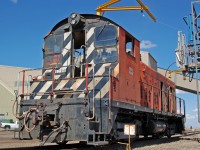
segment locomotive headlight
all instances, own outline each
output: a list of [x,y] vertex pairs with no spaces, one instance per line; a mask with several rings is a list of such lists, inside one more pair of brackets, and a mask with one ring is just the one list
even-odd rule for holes
[[71,16],[72,19],[76,19],[74,18],[78,15],[76,13],[72,13]]
[[85,18],[77,13],[73,13],[68,17],[68,21],[72,26],[74,28],[79,27],[85,24]]
[[70,24],[71,23],[73,25],[77,24],[76,23],[76,20],[71,20]]
[[68,22],[73,26],[77,25],[79,23],[80,19],[80,15],[76,13],[72,13],[68,19]]

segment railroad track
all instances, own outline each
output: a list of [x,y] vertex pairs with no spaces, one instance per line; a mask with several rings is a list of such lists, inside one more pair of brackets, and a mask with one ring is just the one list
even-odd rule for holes
[[196,141],[200,143],[200,135],[199,137],[195,137],[192,135],[200,134],[200,130],[192,130],[194,131],[190,130],[185,132],[184,132],[180,138],[180,139],[185,140],[189,140]]
[[194,131],[190,130],[189,131],[185,131],[182,135],[187,136],[198,134],[200,134],[200,130],[192,130]]
[[[158,139],[152,138],[154,137],[142,138],[136,139],[131,141],[131,147],[135,149],[139,149],[145,147],[143,146],[148,146],[157,145],[163,143],[168,143],[177,141],[182,140],[189,140],[196,141],[200,142],[200,138],[199,137],[195,137],[196,134],[200,134],[200,130],[191,131],[190,129],[190,131],[186,131],[182,134],[174,136],[173,136],[170,138],[166,138],[166,137]],[[127,145],[122,145],[117,143],[109,145],[103,146],[93,147],[95,146],[90,146],[82,144],[77,144],[69,143],[71,144],[61,145],[50,145],[38,146],[26,147],[8,148],[4,148],[4,150],[17,150],[15,149],[25,150],[29,149],[30,150],[41,150],[54,149],[58,149],[77,150],[124,150],[126,146]]]
[[8,148],[4,148],[4,150],[28,150],[26,149],[31,150],[42,150],[57,149],[64,149],[64,150],[66,149],[73,150],[71,149],[76,150],[92,150],[93,148],[93,146],[91,146],[80,144],[67,144],[65,145],[49,145],[39,146],[23,147]]

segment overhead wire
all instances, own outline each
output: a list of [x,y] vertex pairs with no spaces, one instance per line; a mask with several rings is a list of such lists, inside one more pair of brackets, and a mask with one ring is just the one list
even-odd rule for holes
[[[160,19],[156,19],[156,23],[163,25],[174,30],[178,31],[181,30],[177,27],[164,22],[159,20]],[[142,12],[144,11],[141,12],[143,17],[148,19],[152,21],[149,17],[146,17],[144,13]]]

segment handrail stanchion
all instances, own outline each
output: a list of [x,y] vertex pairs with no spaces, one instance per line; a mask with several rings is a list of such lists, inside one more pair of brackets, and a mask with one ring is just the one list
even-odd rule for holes
[[55,74],[55,68],[53,66],[52,71],[52,85],[51,98],[53,97],[54,87]]
[[90,120],[95,118],[95,79],[94,70],[94,66],[92,66],[93,74],[92,80],[93,84],[93,101],[92,108],[93,106],[92,111],[92,117],[89,117],[86,119]]
[[17,90],[19,93],[19,88],[20,76],[20,72],[18,72],[18,76],[17,79],[18,77],[17,84]]
[[88,94],[88,63],[86,63],[86,91]]
[[185,107],[185,100],[182,100],[183,102],[184,113],[184,117],[186,112]]
[[180,111],[180,115],[182,113],[181,108],[182,110],[181,105],[181,98],[179,98]]
[[23,72],[22,83],[22,98],[24,98],[24,88],[25,76],[25,70],[21,71]]
[[109,67],[109,119],[111,119],[111,67]]

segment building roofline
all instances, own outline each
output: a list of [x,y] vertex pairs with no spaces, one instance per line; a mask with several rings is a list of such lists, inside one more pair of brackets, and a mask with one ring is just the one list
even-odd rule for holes
[[13,66],[1,65],[0,66],[1,67],[14,68],[19,68],[28,69],[32,69],[30,68],[21,67]]
[[0,85],[1,85],[7,89],[12,95],[15,95],[13,89],[12,89],[5,84],[1,79],[0,81]]

